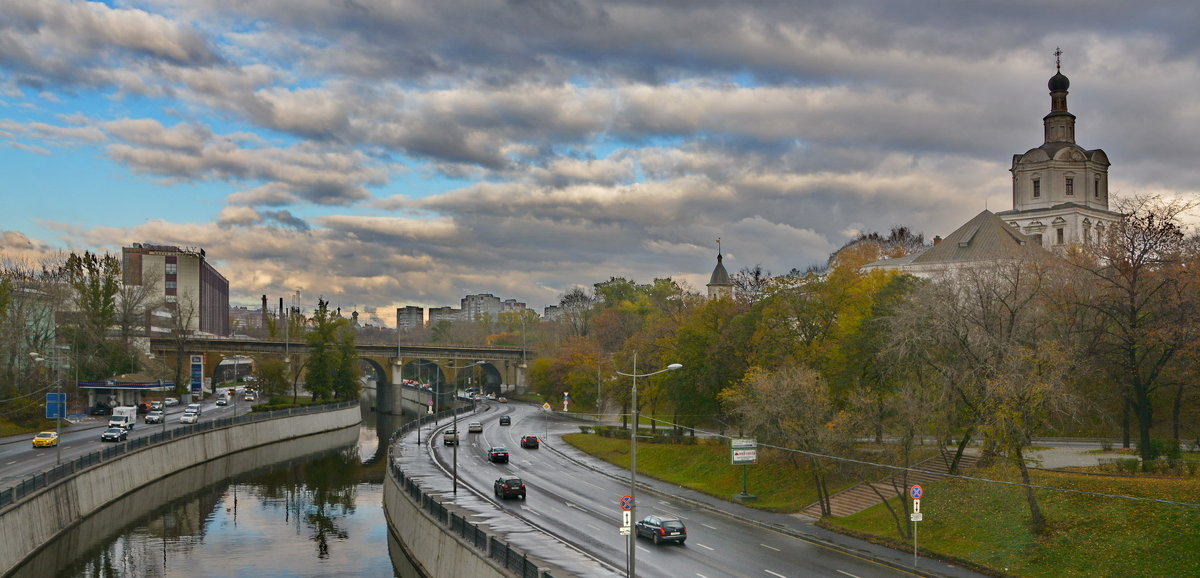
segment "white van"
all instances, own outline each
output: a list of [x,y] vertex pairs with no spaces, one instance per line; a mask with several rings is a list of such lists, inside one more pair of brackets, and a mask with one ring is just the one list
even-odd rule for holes
[[113,413],[108,422],[108,427],[120,427],[126,430],[132,430],[137,420],[137,408],[132,406],[122,406],[113,409]]
[[198,416],[202,414],[201,408],[201,404],[195,403],[187,405],[185,409],[185,413],[193,413]]

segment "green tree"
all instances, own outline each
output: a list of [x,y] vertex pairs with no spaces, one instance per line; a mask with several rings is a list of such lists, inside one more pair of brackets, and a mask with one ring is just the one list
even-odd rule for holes
[[357,394],[357,354],[354,347],[354,332],[348,320],[334,314],[328,307],[328,301],[318,298],[318,305],[311,318],[309,332],[304,336],[309,352],[306,368],[306,385],[314,400],[344,399]]

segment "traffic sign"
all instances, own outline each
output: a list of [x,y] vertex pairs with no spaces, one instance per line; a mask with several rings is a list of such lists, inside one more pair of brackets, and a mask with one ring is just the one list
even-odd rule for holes
[[923,521],[923,514],[919,512],[915,512],[910,515],[910,521],[915,522],[913,523]]
[[910,494],[914,500],[919,500],[923,495],[923,488],[919,485],[913,485],[910,490]]
[[633,497],[630,495],[625,495],[620,498],[620,503],[622,510],[628,511],[632,509],[633,503]]
[[550,404],[547,402],[543,404],[542,409],[545,410],[550,410],[551,408]]
[[913,501],[913,505],[912,512],[915,513],[920,513],[920,499],[914,499]]
[[620,535],[624,536],[627,536],[631,534],[631,527],[627,526],[621,526],[619,527]]
[[632,513],[628,510],[622,511],[623,526],[627,527],[631,526],[631,519]]

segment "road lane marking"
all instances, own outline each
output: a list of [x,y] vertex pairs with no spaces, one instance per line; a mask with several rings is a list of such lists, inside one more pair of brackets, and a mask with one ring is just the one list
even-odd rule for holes
[[761,544],[759,545],[777,552],[782,551],[778,548],[777,548],[764,544],[759,543]]
[[783,575],[772,571],[767,569],[764,569],[764,571],[780,578],[785,578],[787,577]]
[[838,569],[836,571],[839,573],[852,578],[859,578],[858,576]]
[[701,525],[704,527],[714,530],[717,530],[718,528],[714,526],[702,523]]
[[637,549],[647,553],[649,553],[649,550],[641,546],[637,546]]
[[703,544],[699,543],[696,544],[696,545],[711,551],[714,551],[714,548],[712,548]]

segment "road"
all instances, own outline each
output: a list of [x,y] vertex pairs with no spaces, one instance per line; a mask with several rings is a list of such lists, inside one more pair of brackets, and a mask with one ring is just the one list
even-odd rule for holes
[[[531,405],[493,403],[478,413],[459,419],[463,439],[456,458],[460,493],[474,492],[475,498],[498,503],[505,512],[591,554],[611,569],[623,572],[627,565],[627,538],[618,534],[621,521],[620,497],[629,493],[628,479],[620,480],[596,472],[555,449],[559,435],[578,430],[577,424],[560,422]],[[875,562],[693,506],[687,502],[638,491],[638,518],[661,513],[680,517],[689,528],[686,545],[654,545],[648,539],[637,540],[637,576],[758,577],[832,576],[869,577],[910,575]],[[496,500],[492,494],[492,481],[503,475],[519,475],[527,484],[528,499]],[[434,442],[425,447],[450,469],[454,448],[442,445],[437,433],[448,425],[444,420],[439,427],[425,426],[423,437]],[[511,456],[509,464],[488,462],[487,449],[492,446],[506,446]],[[522,449],[519,444],[521,435],[535,434],[546,441],[540,449]],[[483,433],[465,434],[469,421],[479,421],[484,424]],[[510,415],[512,426],[497,425],[500,415]]]
[[[15,485],[32,474],[45,471],[55,466],[58,448],[32,448],[32,434],[0,438],[0,489],[5,489]],[[100,435],[107,427],[107,416],[99,416],[67,426],[60,436],[61,459],[64,463],[99,450],[113,442],[100,442]],[[235,408],[239,415],[246,413],[248,404],[239,397],[235,405],[216,406],[214,397],[203,403],[201,421],[233,416]],[[129,440],[162,431],[164,426],[159,424],[144,424],[144,415],[138,415],[139,422],[129,433]],[[172,429],[180,425],[178,421],[183,412],[184,404],[167,408],[166,429]]]

